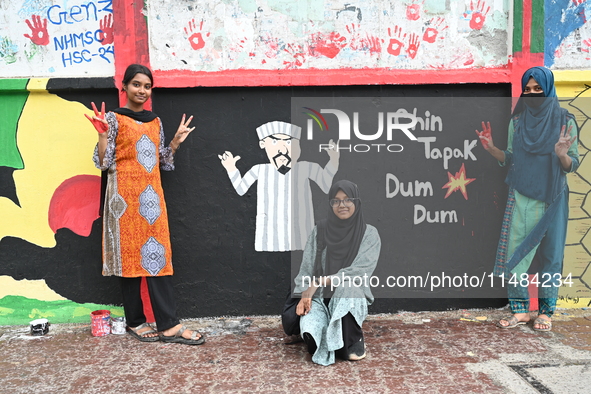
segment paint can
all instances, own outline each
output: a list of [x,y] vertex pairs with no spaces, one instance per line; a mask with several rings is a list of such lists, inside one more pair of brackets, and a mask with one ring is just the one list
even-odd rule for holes
[[48,333],[50,324],[48,320],[44,318],[40,319],[37,319],[30,322],[30,334],[34,336],[40,336],[45,335]]
[[112,317],[111,320],[111,333],[114,334],[118,335],[122,335],[126,333],[126,322],[125,317]]
[[92,312],[91,313],[91,332],[93,336],[104,336],[110,333],[110,310],[97,310]]

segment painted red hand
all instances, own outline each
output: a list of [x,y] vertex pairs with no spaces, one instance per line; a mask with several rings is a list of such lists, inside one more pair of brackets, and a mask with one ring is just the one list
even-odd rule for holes
[[390,37],[394,36],[397,38],[390,38],[389,44],[387,48],[388,53],[394,56],[399,56],[402,49],[404,45],[402,41],[406,36],[406,34],[402,35],[402,29],[398,26],[395,25],[393,35],[390,28],[388,28],[388,33]]
[[311,40],[312,54],[318,53],[331,59],[335,58],[341,50],[347,45],[346,38],[342,36],[336,32],[331,32],[329,33],[317,33],[311,36]]
[[291,69],[302,66],[306,59],[305,60],[304,50],[301,45],[294,44],[288,43],[283,50],[293,57],[288,61],[283,61],[283,63],[286,67],[286,69]]
[[99,35],[99,40],[101,43],[101,45],[106,45],[114,43],[114,36],[113,19],[112,14],[108,14],[99,22],[99,26],[101,31]]
[[476,129],[476,133],[479,137],[485,150],[488,150],[489,142],[492,141],[492,132],[490,124],[490,122],[484,123],[484,120],[482,123],[483,132],[480,132]]
[[472,0],[470,7],[472,12],[472,16],[469,25],[471,29],[478,30],[482,29],[485,21],[486,16],[490,10],[490,5],[485,12],[486,3],[482,0],[478,0],[475,8]]
[[[434,43],[438,36],[439,32],[444,30],[448,28],[448,26],[441,27],[444,21],[443,18],[438,17],[437,19],[435,18],[431,19],[428,23],[429,27],[425,31],[423,35],[423,41],[430,43]],[[439,37],[442,39],[444,37]]]
[[[190,35],[188,39],[191,46],[194,50],[202,49],[205,45],[205,43],[202,32],[203,26],[203,21],[201,21],[199,25],[199,29],[198,33],[193,31],[197,29],[196,21],[193,19],[188,22],[188,31],[185,26],[184,30],[187,35]],[[207,32],[206,37],[207,37],[211,34]]]
[[419,46],[420,46],[419,37],[417,34],[412,33],[409,38],[409,44],[406,51],[408,55],[411,59],[415,58],[417,54]]
[[31,18],[33,22],[32,24],[27,18],[25,21],[31,30],[31,35],[25,34],[23,35],[30,39],[34,44],[39,45],[49,45],[49,35],[47,31],[47,19],[44,19],[42,23],[41,17],[36,15],[32,15]]
[[[586,46],[585,48],[581,48],[581,51],[588,53],[586,54],[591,54],[591,50],[590,52],[591,46],[591,39],[587,39],[582,41],[582,43]],[[591,57],[586,57],[586,60],[591,60]]]
[[407,7],[406,12],[406,16],[408,20],[418,20],[420,17],[420,5],[418,4],[412,4]]
[[108,129],[108,124],[105,119],[105,104],[106,103],[102,102],[101,111],[99,112],[96,107],[93,101],[91,104],[93,108],[95,116],[91,117],[86,114],[85,115],[91,122],[99,134],[105,133]]

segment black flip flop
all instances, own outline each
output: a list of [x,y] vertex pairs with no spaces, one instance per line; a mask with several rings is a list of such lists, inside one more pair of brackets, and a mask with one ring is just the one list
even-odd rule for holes
[[[204,335],[197,332],[198,331],[193,331],[190,339],[182,337],[182,335],[187,328],[183,324],[180,329],[173,336],[169,336],[161,335],[159,339],[163,342],[174,343],[179,343],[189,345],[200,345],[204,343],[205,339]],[[197,339],[197,335],[201,335],[201,337]]]

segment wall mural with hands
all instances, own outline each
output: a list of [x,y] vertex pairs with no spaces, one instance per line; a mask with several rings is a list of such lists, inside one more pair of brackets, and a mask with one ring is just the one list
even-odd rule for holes
[[93,0],[89,1],[77,0],[64,2],[52,1],[36,1],[13,0],[3,2],[0,13],[0,62],[3,68],[2,77],[71,77],[108,76],[114,74],[114,33],[112,0]]
[[[202,86],[215,86],[216,94],[206,95],[202,108],[215,103],[221,114],[196,112],[199,127],[226,133],[204,133],[203,148],[190,140],[178,158],[192,164],[180,168],[208,168],[214,176],[199,170],[178,177],[195,182],[178,186],[176,177],[164,180],[173,183],[170,208],[178,219],[172,223],[186,241],[178,250],[179,271],[189,274],[183,289],[187,294],[202,288],[204,298],[216,293],[216,301],[205,303],[211,316],[221,305],[232,309],[236,294],[252,296],[249,280],[276,273],[284,251],[299,250],[301,244],[290,236],[282,245],[270,236],[270,226],[283,227],[290,221],[272,215],[263,198],[279,188],[261,180],[262,169],[293,178],[298,167],[316,168],[338,178],[347,173],[347,161],[335,161],[330,151],[299,161],[298,140],[291,137],[288,157],[270,155],[271,150],[287,145],[286,134],[256,140],[255,129],[276,119],[290,121],[286,113],[277,117],[278,101],[282,86],[305,85],[313,96],[317,85],[366,85],[361,89],[351,89],[350,95],[369,91],[378,96],[394,84],[462,84],[476,83],[516,85],[521,68],[544,64],[554,70],[588,69],[591,45],[590,0],[555,0],[512,2],[505,0],[365,0],[352,5],[345,1],[217,0],[208,2],[149,0],[136,7],[135,21],[149,22],[149,33],[139,33],[126,25],[134,17],[124,3],[107,0],[19,0],[3,2],[0,12],[0,79],[0,100],[0,219],[0,243],[0,324],[26,323],[34,317],[48,317],[55,321],[82,321],[88,317],[86,302],[118,303],[117,290],[100,273],[100,221],[96,221],[100,173],[90,161],[97,135],[83,115],[92,115],[91,101],[107,103],[107,110],[118,107],[112,76],[116,77],[115,46],[122,51],[130,50],[129,36],[145,47],[145,59],[117,55],[121,70],[130,61],[151,61],[159,86],[189,89],[163,89],[156,111],[171,124],[179,124],[164,108],[186,106],[191,113],[202,95],[210,92]],[[571,209],[564,272],[571,272],[576,287],[561,289],[562,302],[569,306],[588,306],[591,295],[591,221],[588,195],[591,190],[591,162],[587,162],[591,91],[586,73],[579,76],[579,85],[561,93],[562,104],[577,116],[582,167],[569,176]],[[475,174],[473,164],[455,165],[441,172],[442,201],[473,199],[482,177]],[[301,192],[324,195],[323,180],[302,176]],[[109,91],[84,91],[81,85],[92,86],[97,76],[109,80]],[[208,262],[219,263],[220,248],[239,264],[222,262],[221,277]],[[224,279],[237,277],[223,292],[202,278]],[[264,288],[267,303],[256,311],[273,314],[271,285]],[[224,89],[223,86],[269,86],[268,96],[253,89]],[[424,209],[409,218],[427,225],[426,205],[418,204]],[[208,312],[184,304],[187,318]],[[400,175],[400,191],[412,178]],[[313,216],[316,206],[302,209],[302,214]],[[556,71],[556,81],[573,79]],[[493,196],[499,210],[503,196]],[[398,185],[398,179],[390,178],[391,185]],[[62,85],[57,96],[53,87]]]

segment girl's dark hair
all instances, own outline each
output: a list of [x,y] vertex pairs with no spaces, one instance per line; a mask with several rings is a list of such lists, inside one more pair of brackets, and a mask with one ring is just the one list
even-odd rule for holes
[[132,64],[127,67],[122,82],[124,87],[126,85],[131,81],[135,75],[139,73],[144,74],[149,77],[149,78],[153,86],[153,77],[151,72],[149,68],[143,65],[137,64]]

